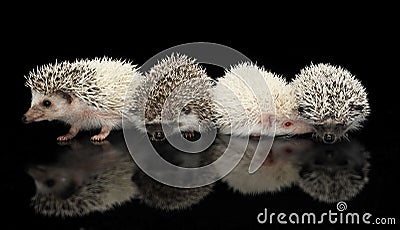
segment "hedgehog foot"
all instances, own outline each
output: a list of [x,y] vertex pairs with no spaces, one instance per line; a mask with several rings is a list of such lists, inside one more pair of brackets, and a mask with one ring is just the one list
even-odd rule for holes
[[74,136],[69,133],[68,134],[60,136],[57,138],[57,141],[61,142],[65,142],[71,140]]
[[68,141],[75,137],[79,131],[80,129],[80,127],[75,125],[72,125],[68,133],[64,135],[58,137],[57,140],[57,141],[62,142]]
[[108,126],[103,126],[99,134],[95,135],[91,137],[91,141],[98,142],[105,140],[108,135],[110,134],[111,128]]
[[190,140],[194,139],[195,135],[194,131],[183,131],[182,134],[184,138]]

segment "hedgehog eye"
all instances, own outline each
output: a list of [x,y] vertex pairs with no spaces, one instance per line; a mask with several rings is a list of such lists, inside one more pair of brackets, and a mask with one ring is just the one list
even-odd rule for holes
[[355,105],[352,107],[356,110],[363,110],[363,106],[361,105]]
[[51,179],[49,179],[45,181],[46,186],[50,188],[54,186],[55,184],[55,180]]
[[294,151],[290,148],[286,148],[285,151],[285,153],[290,154]]
[[185,106],[184,108],[183,106],[182,112],[187,115],[188,114],[191,112],[191,108],[187,106]]
[[52,106],[51,105],[51,102],[49,100],[45,100],[42,102],[43,106],[48,107]]
[[285,127],[289,127],[292,126],[293,123],[289,121],[285,122],[284,125]]

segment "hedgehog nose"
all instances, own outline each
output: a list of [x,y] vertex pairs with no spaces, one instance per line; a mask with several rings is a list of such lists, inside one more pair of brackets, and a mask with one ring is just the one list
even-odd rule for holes
[[155,139],[159,141],[164,139],[165,138],[164,133],[160,131],[156,131],[156,133],[155,131],[153,135],[154,139]]
[[336,138],[335,139],[335,135],[331,134],[325,134],[323,137],[323,141],[328,144],[334,143]]
[[23,123],[29,123],[27,121],[27,117],[24,115],[23,115],[21,120],[22,120]]

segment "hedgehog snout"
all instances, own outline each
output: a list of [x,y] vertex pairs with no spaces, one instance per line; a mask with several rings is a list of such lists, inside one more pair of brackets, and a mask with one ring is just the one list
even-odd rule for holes
[[34,108],[30,108],[22,117],[21,120],[26,124],[34,122],[43,120],[44,116],[44,114],[43,112],[39,110]]
[[161,141],[165,139],[165,136],[163,132],[161,131],[155,131],[152,136],[154,140],[159,141]]
[[332,133],[325,133],[323,137],[323,139],[324,143],[329,144],[331,144],[335,142],[336,140],[336,136]]
[[152,141],[163,141],[165,139],[165,135],[162,128],[161,124],[146,124],[146,128],[149,136]]
[[23,115],[21,119],[22,122],[26,124],[29,123],[26,116],[27,115]]

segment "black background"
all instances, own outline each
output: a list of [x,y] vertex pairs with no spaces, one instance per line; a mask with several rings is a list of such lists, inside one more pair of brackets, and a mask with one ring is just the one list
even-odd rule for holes
[[[228,46],[239,51],[254,61],[270,70],[291,78],[302,68],[310,63],[327,62],[344,67],[359,78],[367,89],[372,112],[364,129],[354,135],[362,139],[372,155],[371,162],[370,182],[360,194],[347,205],[354,211],[370,211],[379,216],[396,217],[399,222],[399,190],[395,187],[399,180],[398,165],[400,149],[398,132],[399,128],[397,111],[399,88],[395,81],[398,76],[398,37],[395,32],[399,27],[392,7],[372,5],[354,8],[344,5],[322,7],[318,9],[289,11],[284,8],[277,10],[268,7],[253,13],[254,7],[233,10],[225,9],[213,9],[214,5],[199,4],[200,13],[192,13],[194,6],[190,10],[175,12],[164,10],[163,14],[152,10],[139,8],[125,13],[118,13],[122,7],[112,7],[98,12],[94,9],[79,10],[74,7],[65,14],[59,15],[56,9],[45,12],[36,12],[32,9],[30,14],[13,14],[15,18],[24,18],[21,22],[5,20],[2,78],[3,150],[1,156],[3,180],[1,184],[3,217],[7,228],[15,228],[28,224],[32,227],[77,229],[81,227],[92,229],[126,228],[135,229],[171,226],[181,229],[269,227],[257,225],[255,216],[266,206],[282,211],[287,210],[291,212],[306,209],[312,211],[325,211],[333,207],[319,203],[293,189],[280,193],[254,197],[245,197],[229,192],[225,184],[218,184],[215,192],[199,205],[192,207],[189,211],[169,212],[158,211],[134,202],[103,215],[95,214],[79,219],[68,219],[46,218],[35,214],[28,205],[30,197],[34,194],[34,183],[24,172],[24,162],[42,156],[33,146],[43,146],[44,152],[48,145],[54,145],[55,137],[67,131],[67,127],[55,123],[43,122],[24,126],[19,119],[30,106],[30,90],[24,86],[24,75],[37,66],[60,60],[71,60],[106,56],[131,60],[139,65],[162,50],[188,42],[213,42]],[[96,12],[94,16],[84,19],[76,18],[89,12]],[[110,11],[117,12],[117,16],[111,16]],[[135,15],[142,10],[145,16]],[[181,21],[190,22],[188,26]]]

